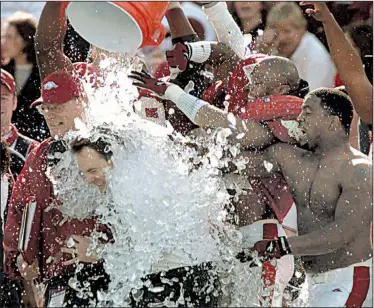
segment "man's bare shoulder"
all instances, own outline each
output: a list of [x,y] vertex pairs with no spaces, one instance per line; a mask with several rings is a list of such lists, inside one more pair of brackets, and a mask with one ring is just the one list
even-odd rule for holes
[[348,155],[348,159],[346,162],[346,167],[351,169],[351,170],[364,167],[364,168],[370,170],[371,172],[372,166],[372,161],[368,156],[357,150],[351,147],[351,151]]
[[341,179],[342,179],[343,188],[351,186],[354,187],[360,187],[364,188],[364,187],[372,189],[372,160],[366,155],[352,148],[351,149],[351,153],[349,153],[348,158],[342,165],[341,171],[342,175]]
[[372,160],[365,154],[360,151],[355,149],[356,148],[351,147],[351,152],[350,154],[352,158],[362,158],[366,159],[370,163],[372,163]]

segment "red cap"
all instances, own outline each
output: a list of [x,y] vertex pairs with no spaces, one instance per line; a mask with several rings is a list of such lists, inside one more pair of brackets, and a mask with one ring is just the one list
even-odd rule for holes
[[16,86],[15,81],[12,75],[3,69],[1,69],[1,84],[5,85],[12,94],[14,94],[16,91]]
[[57,71],[47,76],[43,81],[41,89],[41,97],[32,103],[31,107],[38,105],[42,103],[47,104],[63,104],[73,99],[73,98],[81,96],[83,92],[83,87],[80,81],[67,72],[60,70],[62,71]]

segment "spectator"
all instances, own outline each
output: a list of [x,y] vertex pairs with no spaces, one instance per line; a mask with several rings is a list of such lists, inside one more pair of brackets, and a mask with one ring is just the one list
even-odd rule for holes
[[363,1],[361,2],[355,1],[350,4],[350,5],[348,9],[352,12],[352,17],[350,21],[350,24],[355,25],[364,23],[369,25],[372,24],[372,9],[373,5],[372,1]]
[[34,39],[37,23],[36,19],[29,13],[18,12],[7,19],[2,35],[1,47],[2,51],[2,57],[11,59],[7,65],[1,67],[15,77],[16,85],[16,91],[18,104],[13,116],[12,121],[21,133],[30,138],[40,141],[46,139],[49,135],[49,131],[47,127],[43,116],[38,113],[34,108],[30,108],[31,103],[40,97],[40,78],[38,68],[36,63],[36,59],[34,47]]
[[1,135],[10,149],[12,149],[11,158],[11,164],[10,168],[15,180],[21,172],[26,159],[31,150],[39,144],[39,143],[19,133],[16,127],[11,122],[12,115],[17,106],[16,87],[14,79],[7,71],[1,69]]
[[255,40],[258,36],[262,35],[262,32],[265,28],[265,21],[264,6],[263,2],[234,2],[233,7],[234,11],[233,14],[235,19],[237,14],[237,22],[240,28],[242,29],[247,45],[250,45],[250,49],[254,49],[255,44]]
[[[10,61],[10,59],[4,55],[3,51],[2,53],[2,47],[0,50],[1,66],[8,64]],[[4,25],[5,27],[5,19],[1,18],[1,29],[2,31],[0,32],[3,33]],[[2,37],[3,37],[3,34],[2,33]]]
[[361,57],[361,59],[368,55],[372,55],[373,53],[373,30],[371,25],[364,24],[362,25],[352,25],[346,28],[346,32],[345,30],[346,35]]
[[307,31],[307,22],[300,7],[296,3],[290,2],[283,2],[273,6],[268,15],[267,20],[267,28],[273,30],[273,43],[277,49],[278,55],[286,57],[293,60],[299,72],[301,78],[308,81],[311,90],[321,87],[333,87],[336,69],[328,52],[321,42],[312,34]]

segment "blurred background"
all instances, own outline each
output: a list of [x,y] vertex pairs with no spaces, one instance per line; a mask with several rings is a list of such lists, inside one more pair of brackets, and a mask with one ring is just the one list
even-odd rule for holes
[[[263,2],[227,1],[229,10],[244,34],[247,43],[254,52],[281,55],[292,59],[296,65],[301,77],[309,82],[311,89],[322,86],[335,87],[342,85],[341,81],[329,56],[329,52],[322,24],[306,14],[304,9],[300,8],[298,2]],[[42,118],[28,107],[30,103],[40,96],[40,83],[33,45],[38,21],[45,2],[1,2],[1,66],[15,77],[17,88],[18,106],[13,115],[12,120],[21,131],[33,139],[43,140],[48,135],[39,132],[45,130]],[[373,20],[372,15],[373,1],[337,1],[328,3],[329,8],[342,28],[357,50],[366,65],[368,77],[372,80],[372,26]],[[145,47],[139,50],[138,54],[144,59],[150,73],[158,77],[167,76],[169,72],[164,52],[172,48],[170,33],[167,33],[164,41],[158,47]],[[180,2],[183,10],[200,39],[211,41],[216,40],[215,31],[207,20],[200,4],[190,1]],[[89,62],[90,44],[77,34],[68,21],[67,33],[64,40],[64,53],[74,62]],[[315,70],[311,69],[313,59],[321,59],[326,58],[327,65],[323,65]],[[33,127],[34,135],[30,133],[30,121],[25,119],[25,115],[28,119],[33,118],[33,123],[42,123],[37,127]],[[323,81],[320,75],[321,71],[328,75],[328,81]],[[168,31],[168,24],[165,18],[162,22]],[[305,40],[301,40],[306,32]],[[305,67],[307,63],[311,63],[309,67]],[[274,41],[279,41],[276,47]],[[353,146],[358,147],[357,143]]]

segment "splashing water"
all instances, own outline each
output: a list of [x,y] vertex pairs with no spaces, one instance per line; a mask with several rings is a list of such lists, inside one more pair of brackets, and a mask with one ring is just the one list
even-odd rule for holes
[[[132,288],[140,288],[142,284],[140,278],[148,274],[167,270],[166,262],[174,268],[192,265],[196,265],[205,261],[213,261],[219,259],[216,243],[211,234],[212,223],[219,224],[220,211],[226,197],[223,188],[217,180],[198,170],[189,174],[188,164],[176,158],[178,154],[174,144],[164,136],[155,136],[134,127],[131,131],[127,131],[128,136],[123,144],[113,145],[113,162],[115,167],[110,175],[111,179],[109,188],[112,196],[114,215],[108,215],[108,207],[101,207],[97,210],[103,217],[102,222],[109,223],[115,227],[115,243],[108,247],[106,258],[106,270],[111,277],[119,277],[111,281],[109,296],[115,306],[123,304],[124,298],[123,294],[128,294]],[[121,292],[118,292],[118,286],[121,286]]]
[[[192,141],[173,133],[175,143],[169,138],[173,130],[169,127],[163,127],[141,119],[133,112],[132,102],[136,99],[138,92],[126,75],[139,64],[138,59],[124,56],[117,58],[109,58],[102,61],[101,68],[104,72],[104,86],[94,90],[86,83],[85,87],[89,100],[85,125],[78,123],[80,136],[92,136],[92,132],[96,132],[93,138],[100,136],[110,140],[114,169],[108,172],[109,185],[107,194],[100,194],[99,190],[83,181],[71,152],[66,152],[54,171],[58,180],[55,184],[59,197],[63,201],[62,212],[69,217],[83,218],[85,212],[88,216],[94,210],[101,223],[111,226],[115,242],[106,246],[103,255],[105,269],[111,278],[109,290],[100,294],[101,306],[129,306],[128,295],[133,288],[141,288],[143,284],[141,280],[146,274],[155,273],[173,268],[195,265],[209,261],[216,262],[223,294],[221,306],[252,306],[258,304],[257,279],[246,264],[241,264],[234,258],[241,247],[240,233],[224,223],[225,219],[224,205],[228,203],[229,197],[219,168],[227,167],[229,160],[223,153],[229,151],[234,157],[239,153],[238,148],[228,146],[227,141],[229,134],[227,130],[218,131],[205,145],[206,149],[204,156],[186,144]],[[97,133],[97,127],[110,128],[109,133]],[[93,234],[95,244],[101,234]],[[67,139],[72,139],[77,133],[68,135]],[[164,306],[176,305],[165,301]]]

